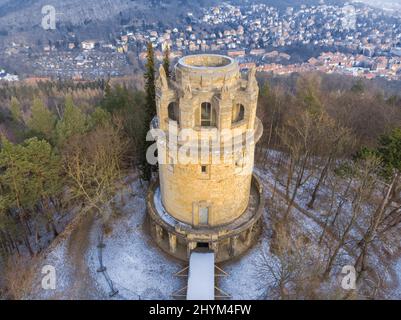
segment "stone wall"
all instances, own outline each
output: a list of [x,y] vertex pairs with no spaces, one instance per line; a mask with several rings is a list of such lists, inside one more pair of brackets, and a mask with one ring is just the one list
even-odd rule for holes
[[[256,116],[256,111],[258,92],[258,87],[255,78],[254,70],[250,71],[246,80],[241,77],[238,65],[235,61],[228,57],[217,55],[197,55],[182,58],[176,65],[173,79],[166,79],[162,68],[158,79],[156,94],[158,115],[160,128],[168,135],[169,125],[174,124],[178,130],[188,128],[199,131],[198,139],[202,132],[210,130],[200,127],[199,122],[201,103],[206,102],[211,104],[217,115],[216,129],[219,133],[223,130],[236,130],[234,135],[243,135],[248,131],[258,131],[261,135],[262,127]],[[249,199],[254,159],[254,143],[245,151],[228,155],[229,163],[215,164],[212,160],[196,159],[195,163],[189,164],[176,164],[176,160],[166,156],[167,163],[159,166],[161,192],[163,205],[169,214],[178,220],[195,226],[199,224],[199,207],[208,208],[208,226],[212,227],[227,224],[241,216],[247,207]],[[235,104],[241,104],[245,110],[243,119],[237,123],[232,122],[233,108]],[[168,112],[169,103],[175,103],[179,106],[177,120],[169,119]],[[164,152],[171,151],[166,145],[158,143],[159,156]],[[200,140],[208,138],[202,136]]]
[[210,216],[209,226],[215,226],[227,223],[239,217],[245,210],[248,204],[251,180],[251,175],[247,174],[236,173],[237,168],[232,165],[211,165],[208,173],[202,173],[199,165],[193,165],[175,165],[173,170],[169,170],[168,165],[163,165],[160,169],[160,178],[163,203],[165,209],[177,219],[186,223],[197,225],[198,223],[197,219],[199,212],[199,206],[210,206],[209,214]]
[[166,218],[164,213],[159,211],[161,208],[155,203],[155,199],[159,185],[159,181],[154,181],[150,184],[147,200],[150,234],[161,249],[167,253],[181,260],[188,261],[191,250],[195,249],[199,243],[207,243],[210,250],[214,251],[216,262],[222,262],[239,256],[246,252],[253,244],[259,235],[262,228],[262,216],[264,208],[264,200],[262,187],[258,178],[254,175],[252,179],[250,201],[245,214],[230,224],[216,227],[198,227],[188,224],[182,223],[174,219]]

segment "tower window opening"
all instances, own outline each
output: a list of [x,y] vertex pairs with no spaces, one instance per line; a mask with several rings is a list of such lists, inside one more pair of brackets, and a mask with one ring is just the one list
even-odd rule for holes
[[208,166],[206,165],[202,165],[201,167],[201,171],[203,174],[207,174],[208,172]]
[[216,125],[216,114],[215,110],[209,102],[205,102],[201,104],[201,126],[204,127],[215,127]]
[[170,120],[177,121],[178,124],[179,122],[179,117],[178,104],[175,102],[171,102],[168,106],[168,116]]
[[232,123],[237,123],[243,120],[244,120],[245,109],[243,105],[238,103],[236,104],[234,104],[232,114]]

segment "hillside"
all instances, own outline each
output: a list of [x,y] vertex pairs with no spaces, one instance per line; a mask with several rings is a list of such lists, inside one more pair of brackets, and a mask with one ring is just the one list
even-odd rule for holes
[[[28,44],[36,43],[40,38],[41,41],[67,35],[71,31],[75,32],[82,38],[94,37],[98,39],[107,39],[111,33],[121,30],[121,26],[126,24],[159,23],[172,24],[183,13],[189,10],[197,10],[200,6],[214,4],[216,0],[186,1],[179,0],[157,1],[135,0],[89,0],[84,2],[77,0],[69,0],[65,1],[57,0],[0,0],[0,38],[4,41],[16,41]],[[57,30],[49,32],[43,32],[41,25],[42,15],[41,10],[44,5],[51,5],[55,7],[57,15]]]

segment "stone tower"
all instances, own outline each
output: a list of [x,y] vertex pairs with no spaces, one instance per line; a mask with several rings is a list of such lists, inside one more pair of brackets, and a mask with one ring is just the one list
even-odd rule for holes
[[151,233],[161,248],[180,259],[187,259],[191,250],[198,247],[212,249],[216,254],[216,261],[223,261],[238,255],[250,247],[259,229],[259,222],[264,203],[261,187],[257,178],[253,173],[255,143],[259,140],[263,131],[262,124],[256,116],[258,89],[254,69],[250,70],[243,80],[237,62],[227,56],[207,54],[182,57],[176,65],[172,79],[167,79],[163,68],[160,68],[156,86],[157,121],[153,121],[153,127],[163,134],[157,140],[159,163],[159,180],[151,185],[148,196],[148,210],[151,223]]

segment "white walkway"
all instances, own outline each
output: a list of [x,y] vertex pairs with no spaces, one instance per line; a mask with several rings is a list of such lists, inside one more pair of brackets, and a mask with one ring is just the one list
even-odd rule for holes
[[215,266],[215,258],[213,252],[192,252],[190,257],[189,268],[188,280],[187,295],[187,300],[215,300],[215,276],[214,272]]

